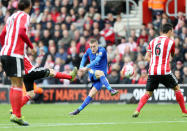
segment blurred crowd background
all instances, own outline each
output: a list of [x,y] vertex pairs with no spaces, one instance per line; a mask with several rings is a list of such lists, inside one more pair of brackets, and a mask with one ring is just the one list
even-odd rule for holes
[[[172,70],[179,82],[180,83],[187,83],[187,22],[182,12],[179,12],[176,19],[172,20],[163,12],[154,12],[152,22],[145,25],[143,23],[140,29],[132,28],[134,27],[127,28],[125,23],[126,19],[122,18],[120,14],[115,12],[106,5],[106,11],[107,17],[102,20],[101,13],[101,0],[33,0],[33,8],[30,14],[31,17],[30,22],[30,28],[28,34],[34,46],[35,53],[28,51],[28,55],[33,65],[49,68],[52,68],[57,71],[68,73],[72,70],[74,66],[79,67],[81,59],[84,53],[89,47],[89,40],[92,38],[96,38],[99,42],[100,45],[106,48],[108,56],[108,79],[111,84],[145,84],[147,80],[149,64],[144,60],[147,46],[152,39],[160,35],[160,27],[164,24],[168,22],[174,25],[175,34],[174,38],[175,44],[175,57],[171,61]],[[11,0],[8,2],[0,0],[0,33],[7,19],[17,8],[18,0]],[[134,66],[135,72],[134,76],[130,78],[122,78],[119,72],[125,64],[131,64]],[[68,80],[58,80],[51,78],[40,80],[36,83],[41,83],[46,85],[50,84],[71,84]],[[88,84],[89,82],[88,75],[79,72],[75,81],[71,83],[72,84]],[[3,71],[0,64],[0,84],[9,84],[10,82]]]

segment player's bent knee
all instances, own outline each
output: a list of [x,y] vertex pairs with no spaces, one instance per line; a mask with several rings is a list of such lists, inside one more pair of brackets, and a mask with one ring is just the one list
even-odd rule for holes
[[175,91],[180,90],[180,86],[178,85],[173,88],[174,90]]
[[52,69],[48,69],[49,71],[48,76],[53,77],[55,76],[55,71]]
[[152,96],[153,92],[149,91],[146,91],[146,95],[147,94],[150,96]]
[[23,79],[19,77],[10,77],[12,86],[16,86],[17,88],[21,88],[23,83]]
[[104,76],[104,75],[103,71],[97,70],[96,70],[95,74],[97,78],[103,76]]

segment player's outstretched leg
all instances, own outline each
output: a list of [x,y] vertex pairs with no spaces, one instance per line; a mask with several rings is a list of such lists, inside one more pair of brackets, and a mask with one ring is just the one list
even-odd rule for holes
[[95,73],[96,77],[99,77],[100,81],[103,85],[106,85],[104,86],[108,89],[106,90],[109,90],[112,96],[117,94],[120,92],[118,90],[112,89],[106,77],[102,71],[97,70]]
[[[69,73],[71,74],[60,73],[62,72],[56,72],[52,69],[50,69],[50,74],[48,75],[59,79],[68,79],[72,81],[74,80],[77,74],[77,67],[73,67],[75,68]],[[27,95],[23,97],[22,102],[22,106],[21,104],[22,108],[30,99],[34,98],[35,95],[34,90],[30,90],[32,91],[27,92]],[[29,84],[30,80],[29,79],[29,83],[27,79],[24,79],[24,82],[27,83],[28,82]],[[35,82],[31,83],[34,84],[34,83]],[[10,112],[11,114],[11,111]]]
[[138,117],[140,113],[140,111],[147,102],[150,97],[152,94],[153,93],[147,92],[144,94],[144,97],[143,95],[138,104],[138,107],[137,107],[135,112],[133,113],[132,117]]
[[[60,79],[68,79],[72,81],[74,80],[77,74],[77,67],[73,67],[75,68],[69,73],[71,74],[60,73],[62,72],[56,72],[52,69],[48,69],[50,70],[50,72],[49,76],[54,77]],[[30,99],[34,98],[35,95],[34,90],[30,90],[32,91],[28,91],[26,97],[25,95],[22,99],[21,107],[23,107]],[[24,78],[25,76],[24,83],[31,83],[33,86],[34,82],[34,80],[32,83],[30,79],[26,79],[25,75]],[[12,110],[13,108],[9,110],[10,114],[12,114],[13,110]],[[11,95],[12,93],[11,94],[12,87],[10,91],[10,96],[13,96]],[[11,99],[13,97],[10,97],[10,101]]]
[[73,112],[70,113],[70,115],[75,115],[79,114],[81,110],[82,110],[92,101],[92,97],[97,93],[97,89],[95,87],[91,87],[93,88],[91,89],[89,94],[84,101],[80,107]]
[[73,112],[70,113],[70,115],[75,115],[79,114],[81,110],[82,110],[91,102],[92,98],[93,97],[88,96],[87,97],[84,101],[80,107]]
[[111,87],[106,77],[104,75],[100,77],[100,80],[103,85],[105,85],[105,86],[110,92],[112,96],[113,96],[119,93],[119,91],[111,88]]
[[50,76],[51,76],[58,79],[68,79],[72,81],[74,80],[77,74],[77,67],[73,67],[75,68],[70,72],[70,74],[63,73],[59,72],[54,73],[54,70],[50,69]]
[[72,71],[71,70],[70,75],[72,78],[69,80],[74,81],[77,74],[77,67],[74,67]]

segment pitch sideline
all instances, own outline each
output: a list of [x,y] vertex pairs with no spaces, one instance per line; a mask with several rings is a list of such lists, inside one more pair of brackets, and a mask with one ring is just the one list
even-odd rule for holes
[[141,122],[113,122],[97,123],[38,123],[34,124],[34,123],[32,124],[31,122],[31,125],[26,127],[19,126],[14,124],[0,124],[0,128],[23,128],[38,127],[48,127],[63,126],[82,126],[97,125],[116,125],[131,124],[151,124],[166,123],[187,123],[187,121],[145,121]]

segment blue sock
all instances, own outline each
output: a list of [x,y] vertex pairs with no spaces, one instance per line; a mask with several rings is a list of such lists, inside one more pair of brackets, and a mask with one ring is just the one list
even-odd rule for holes
[[106,88],[110,91],[112,89],[108,81],[105,76],[101,76],[100,79],[101,83],[104,85],[105,85]]
[[84,109],[90,102],[92,99],[92,97],[88,96],[87,97],[82,104],[78,109],[80,111]]

